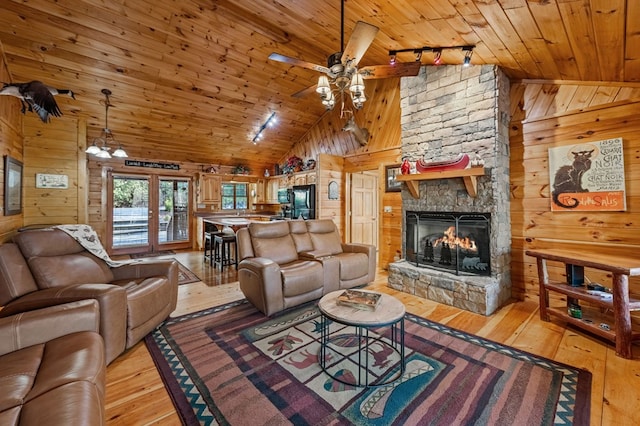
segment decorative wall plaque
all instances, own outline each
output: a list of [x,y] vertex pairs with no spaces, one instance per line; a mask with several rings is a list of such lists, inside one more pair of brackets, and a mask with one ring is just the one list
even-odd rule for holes
[[339,190],[338,185],[336,181],[330,181],[328,187],[328,198],[331,200],[337,200],[339,197]]
[[36,176],[36,188],[47,188],[64,189],[68,189],[68,176],[59,174],[45,174],[38,173]]

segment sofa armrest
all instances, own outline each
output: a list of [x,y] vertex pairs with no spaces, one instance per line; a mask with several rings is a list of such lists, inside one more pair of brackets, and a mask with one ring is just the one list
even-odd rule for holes
[[2,317],[45,307],[83,300],[96,300],[100,307],[99,311],[100,323],[99,331],[104,340],[107,365],[125,350],[127,322],[127,294],[125,289],[115,285],[98,283],[72,285],[64,287],[57,287],[36,291],[25,295],[13,301],[4,307],[0,313]]
[[114,276],[114,281],[129,280],[137,280],[157,276],[166,276],[172,288],[170,305],[172,312],[177,305],[178,289],[178,272],[179,270],[178,261],[172,260],[143,261],[112,268],[111,269]]
[[328,257],[332,255],[333,254],[328,251],[324,250],[315,250],[311,251],[304,251],[299,253],[299,257],[303,259],[312,260],[318,260],[322,258]]
[[375,257],[376,247],[372,245],[367,244],[353,243],[343,243],[342,246],[343,252],[359,253],[363,253],[371,257]]
[[99,306],[96,300],[82,300],[16,314],[8,317],[0,318],[0,356],[20,349],[42,343],[69,334],[82,331],[88,331],[99,332]]
[[115,280],[128,280],[144,278],[155,276],[167,276],[171,282],[177,285],[178,279],[178,262],[175,260],[165,260],[163,261],[149,261],[135,262],[121,266],[111,268]]
[[372,245],[367,244],[351,243],[343,243],[342,246],[344,252],[359,253],[363,253],[367,255],[369,260],[368,271],[368,281],[371,282],[375,279],[377,259],[376,247]]
[[266,315],[278,312],[284,309],[284,299],[280,266],[275,261],[265,258],[254,257],[242,260],[238,265],[238,277],[240,284],[240,289],[248,300]]

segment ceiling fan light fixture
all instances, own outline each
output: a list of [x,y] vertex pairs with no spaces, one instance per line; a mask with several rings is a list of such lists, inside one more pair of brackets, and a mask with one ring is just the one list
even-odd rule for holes
[[324,96],[331,91],[329,83],[328,77],[324,75],[321,75],[318,80],[316,91],[318,93],[322,96]]
[[356,72],[352,77],[349,89],[352,93],[363,92],[365,87],[363,77],[362,75]]
[[332,110],[335,105],[335,97],[332,91],[329,91],[328,94],[324,95],[321,99],[323,104],[327,110]]

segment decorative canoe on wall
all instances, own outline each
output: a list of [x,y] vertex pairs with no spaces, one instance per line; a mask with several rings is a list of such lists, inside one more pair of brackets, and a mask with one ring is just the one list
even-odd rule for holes
[[469,164],[470,160],[468,154],[460,154],[453,158],[448,159],[439,161],[429,162],[425,162],[422,158],[416,162],[416,170],[420,173],[426,173],[442,171],[465,169]]

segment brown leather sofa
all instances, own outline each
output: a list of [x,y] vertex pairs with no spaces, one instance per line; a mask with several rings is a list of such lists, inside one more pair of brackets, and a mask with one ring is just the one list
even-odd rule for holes
[[0,425],[105,425],[104,403],[105,385],[105,361],[103,340],[97,332],[99,327],[99,308],[96,300],[82,300],[0,318]]
[[237,232],[238,255],[241,261],[238,265],[238,276],[241,290],[249,302],[266,315],[270,315],[300,304],[317,299],[329,292],[366,284],[374,281],[376,264],[376,248],[368,244],[343,244],[335,224],[331,219],[301,220],[253,223]]
[[178,266],[176,261],[145,261],[112,268],[103,260],[86,251],[73,237],[58,229],[41,229],[21,232],[14,237],[14,243],[0,244],[0,306],[5,306],[0,312],[0,318],[40,308],[83,299],[94,299],[98,301],[100,318],[99,331],[104,340],[107,365],[126,349],[130,348],[170,315],[177,305]]

